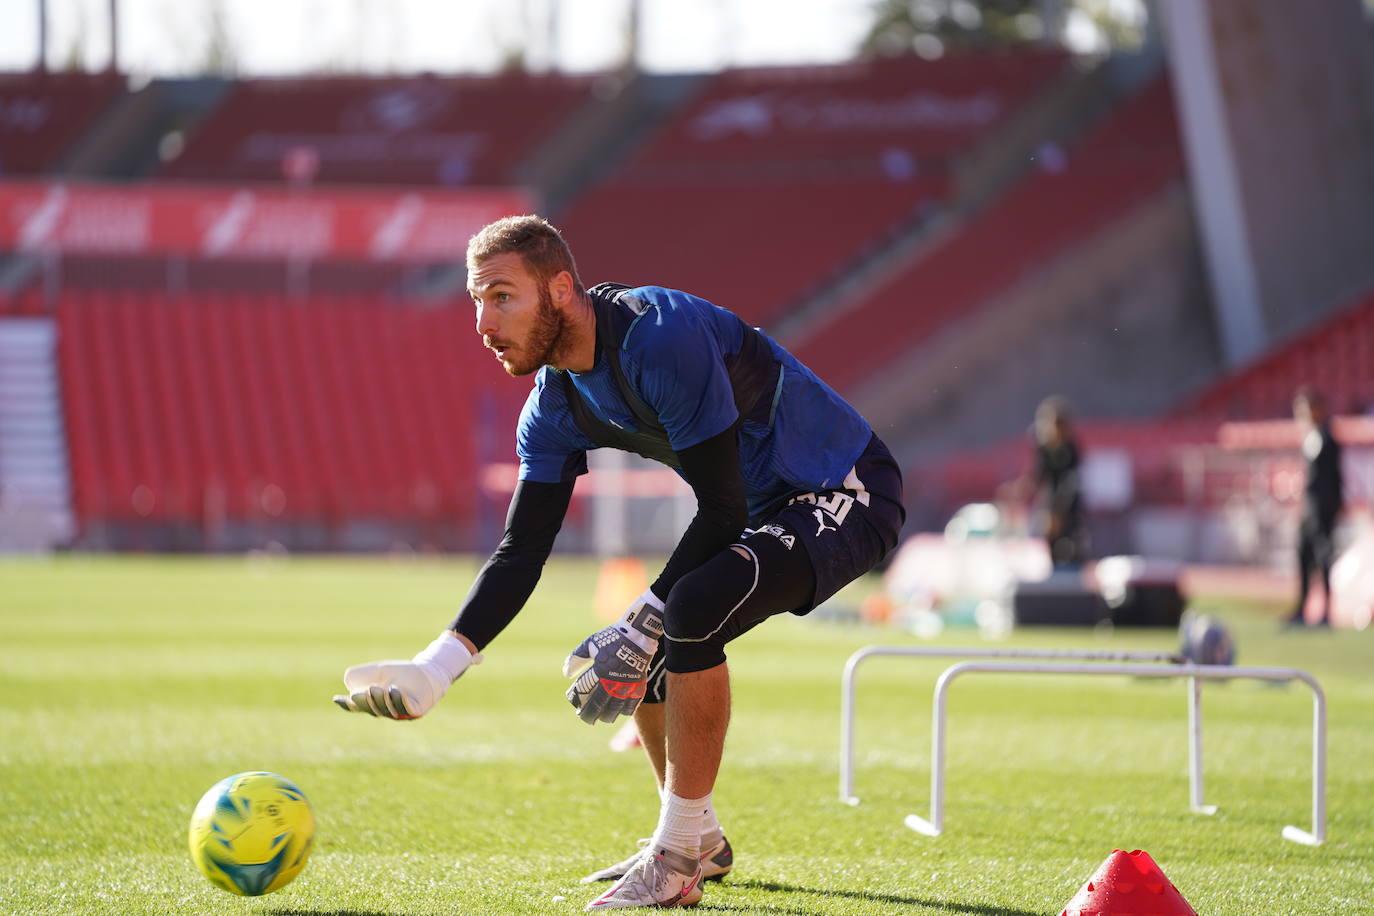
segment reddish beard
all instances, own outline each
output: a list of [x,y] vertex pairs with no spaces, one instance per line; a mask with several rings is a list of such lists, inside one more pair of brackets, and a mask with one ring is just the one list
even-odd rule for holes
[[555,307],[547,289],[541,286],[537,308],[528,338],[518,352],[524,354],[518,362],[508,360],[504,367],[510,376],[517,377],[531,374],[545,365],[550,365],[562,346],[565,327],[564,314]]

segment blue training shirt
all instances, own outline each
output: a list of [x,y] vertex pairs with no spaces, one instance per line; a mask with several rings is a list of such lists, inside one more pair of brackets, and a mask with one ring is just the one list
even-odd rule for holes
[[[647,285],[627,292],[647,305],[627,333],[620,363],[628,383],[659,418],[675,451],[682,451],[721,433],[739,420],[724,356],[739,352],[744,329],[730,313],[702,299],[676,290]],[[745,419],[738,432],[740,462],[750,517],[758,517],[791,495],[840,487],[871,438],[873,429],[846,401],[770,337],[768,342],[782,369],[768,422]],[[586,451],[597,447],[576,424],[555,369],[541,368],[516,426],[520,480],[550,483],[567,481],[587,472]],[[588,373],[567,373],[588,407],[602,420],[631,431],[638,429],[632,411],[623,399],[604,355],[598,351],[596,364]]]

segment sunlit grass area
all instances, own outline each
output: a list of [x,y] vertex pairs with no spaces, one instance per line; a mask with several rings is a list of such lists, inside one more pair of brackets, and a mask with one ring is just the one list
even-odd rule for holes
[[[476,570],[471,560],[69,558],[0,562],[0,854],[0,911],[11,913],[202,914],[251,913],[376,915],[577,912],[597,893],[576,878],[623,856],[654,827],[658,802],[641,755],[608,750],[612,727],[582,725],[566,702],[559,667],[566,652],[598,624],[589,607],[598,567],[587,561],[555,560],[529,607],[429,718],[406,724],[344,714],[329,702],[346,665],[375,658],[410,656],[449,620]],[[1281,840],[1283,825],[1310,823],[1311,701],[1306,689],[1234,682],[1206,687],[1208,800],[1221,806],[1213,818],[1189,813],[1185,685],[1172,681],[970,678],[952,690],[946,833],[929,839],[902,826],[904,814],[929,810],[930,689],[946,662],[875,659],[865,671],[859,695],[857,808],[838,801],[839,682],[845,657],[864,644],[917,641],[893,629],[827,624],[785,616],[753,631],[731,648],[734,716],[715,802],[737,853],[737,868],[721,885],[710,884],[700,908],[718,913],[1055,915],[1113,849],[1147,849],[1198,912],[1211,915],[1374,913],[1374,633],[1279,633],[1278,607],[1199,598],[1234,631],[1241,663],[1302,666],[1321,678],[1330,699],[1329,843],[1314,849]],[[193,869],[184,841],[191,808],[212,782],[254,768],[281,773],[305,789],[317,813],[317,845],[300,879],[272,896],[240,899],[214,888]],[[1020,630],[1004,645],[1173,649],[1173,633]],[[977,635],[954,631],[941,641],[973,643]]]

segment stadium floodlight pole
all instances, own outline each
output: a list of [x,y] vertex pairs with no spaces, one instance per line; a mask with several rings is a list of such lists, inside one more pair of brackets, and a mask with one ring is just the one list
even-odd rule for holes
[[48,29],[47,0],[36,0],[37,8],[37,46],[36,69],[39,73],[45,73],[47,69],[47,45]]
[[1125,676],[1139,678],[1177,678],[1224,680],[1250,679],[1274,682],[1303,681],[1313,691],[1313,754],[1312,823],[1310,831],[1291,825],[1284,827],[1281,834],[1284,839],[1310,846],[1322,845],[1326,839],[1325,785],[1326,781],[1326,709],[1324,692],[1314,675],[1300,669],[1276,667],[1240,667],[1213,665],[1105,664],[1035,663],[991,660],[960,662],[945,670],[936,684],[933,705],[932,784],[931,815],[929,820],[912,813],[903,820],[907,827],[929,836],[939,836],[944,830],[944,798],[947,712],[946,699],[949,688],[958,677],[971,673],[1102,676]]
[[[1155,662],[1181,664],[1186,660],[1180,655],[1164,652],[1132,650],[1056,649],[993,649],[978,647],[870,646],[855,651],[846,662],[842,679],[841,738],[841,751],[839,767],[839,793],[841,801],[851,806],[859,804],[860,800],[853,792],[854,773],[853,756],[855,724],[855,685],[859,664],[874,656],[890,656],[924,658],[1071,660],[1088,661]],[[1198,744],[1191,746],[1190,756],[1201,769],[1200,726]],[[1201,805],[1201,779],[1196,777],[1194,796]],[[1190,707],[1190,716],[1197,717],[1197,710]],[[1200,695],[1194,694],[1193,702],[1200,702]]]
[[110,33],[109,46],[109,60],[108,69],[112,72],[118,72],[119,44],[118,39],[119,17],[119,0],[108,0],[108,13]]

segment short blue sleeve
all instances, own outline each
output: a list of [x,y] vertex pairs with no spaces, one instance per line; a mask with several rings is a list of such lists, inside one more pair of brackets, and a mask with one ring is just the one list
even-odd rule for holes
[[568,406],[556,381],[551,380],[549,370],[543,368],[523,407],[517,426],[516,451],[520,462],[519,479],[545,483],[568,482],[587,472],[586,448],[590,446],[577,431]]
[[738,338],[738,322],[720,320],[728,314],[700,299],[678,292],[651,287],[634,290],[634,294],[655,305],[645,310],[626,336],[624,361],[640,395],[656,413],[674,450],[683,451],[730,428],[739,418],[724,356],[728,352],[737,352],[740,341],[728,339],[733,331]]

